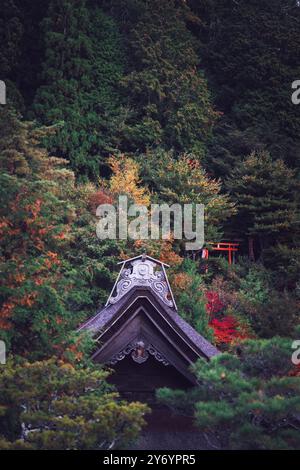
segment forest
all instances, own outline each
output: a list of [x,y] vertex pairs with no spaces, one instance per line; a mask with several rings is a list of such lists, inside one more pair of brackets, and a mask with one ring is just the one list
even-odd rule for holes
[[[0,340],[5,344],[7,361],[0,365],[0,449],[124,449],[133,444],[145,427],[145,418],[151,411],[146,403],[124,400],[109,382],[110,369],[97,367],[90,358],[95,344],[88,335],[76,332],[78,326],[105,304],[117,276],[119,261],[145,253],[170,265],[168,274],[180,315],[223,353],[208,362],[198,360],[192,368],[199,384],[190,390],[158,389],[157,400],[179,414],[191,416],[199,429],[217,440],[219,449],[300,449],[300,105],[292,103],[293,82],[300,79],[300,2],[291,0],[209,0],[2,0],[0,18],[0,79],[6,84],[6,104],[0,104],[0,272]],[[136,204],[205,204],[205,245],[210,257],[204,260],[200,251],[185,251],[184,240],[99,240],[96,235],[96,208],[102,204],[116,205],[121,194]],[[211,244],[224,241],[239,243],[235,263],[229,264],[227,256],[212,251]]]

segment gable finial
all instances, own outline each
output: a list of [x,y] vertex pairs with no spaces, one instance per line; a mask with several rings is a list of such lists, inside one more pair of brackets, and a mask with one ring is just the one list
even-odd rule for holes
[[143,254],[133,258],[121,262],[122,266],[119,274],[106,304],[115,304],[130,290],[134,287],[139,286],[149,287],[167,306],[177,310],[175,301],[167,276],[165,269],[166,264],[143,253]]

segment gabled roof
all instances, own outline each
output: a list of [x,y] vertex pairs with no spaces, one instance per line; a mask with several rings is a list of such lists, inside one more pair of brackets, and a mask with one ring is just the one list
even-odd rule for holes
[[188,343],[194,346],[199,356],[203,356],[208,359],[220,353],[216,347],[215,347],[201,335],[190,325],[173,309],[164,304],[159,297],[154,297],[152,292],[147,289],[136,286],[124,296],[123,296],[117,304],[110,304],[98,311],[95,316],[88,320],[79,327],[78,331],[83,331],[83,330],[91,332],[94,337],[101,340],[102,335],[109,329],[111,325],[125,313],[126,309],[139,299],[143,299],[144,303],[147,299],[153,304],[160,307],[158,310],[165,313],[164,317],[171,323],[175,330],[185,338]]
[[[187,378],[191,383],[195,383],[195,378],[188,367],[201,357],[207,360],[220,353],[217,349],[201,335],[179,315],[163,264],[152,258],[143,255],[123,262],[121,271],[105,307],[99,310],[96,315],[81,325],[77,331],[89,331],[98,343],[98,348],[92,358],[97,362],[113,365],[130,355],[134,361],[139,360],[143,362],[151,355],[158,361],[165,365],[170,365],[176,368],[178,372]],[[142,344],[143,357],[137,358],[137,351]]]

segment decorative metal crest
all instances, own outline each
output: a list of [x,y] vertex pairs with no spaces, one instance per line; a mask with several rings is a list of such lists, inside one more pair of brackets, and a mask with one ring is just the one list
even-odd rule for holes
[[162,301],[168,306],[176,309],[176,306],[166,274],[164,267],[162,263],[146,256],[141,256],[139,259],[124,261],[121,271],[107,303],[115,304],[117,302],[131,289],[135,286],[147,286],[151,288],[155,294],[159,296]]

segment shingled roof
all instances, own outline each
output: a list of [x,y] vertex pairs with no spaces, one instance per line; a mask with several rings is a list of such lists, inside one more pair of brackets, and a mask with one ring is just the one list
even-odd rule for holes
[[[78,331],[83,330],[91,332],[94,337],[101,337],[102,333],[110,326],[119,315],[124,306],[128,304],[134,293],[139,295],[141,290],[138,286],[129,292],[116,304],[111,304],[99,310],[96,315],[88,320],[79,327]],[[201,335],[190,325],[174,310],[169,307],[165,306],[159,298],[156,298],[156,300],[164,310],[170,319],[184,335],[202,354],[208,358],[210,358],[220,353],[216,347],[215,347]]]
[[[131,309],[133,312],[133,307],[138,308],[141,304],[145,311],[152,309],[148,317],[153,318],[154,315],[159,315],[163,320],[173,331],[175,336],[179,336],[183,342],[193,350],[193,358],[202,357],[209,359],[220,352],[181,317],[177,310],[174,298],[169,285],[164,267],[160,262],[146,256],[141,256],[126,261],[122,264],[122,268],[116,283],[109,298],[106,306],[98,311],[95,316],[88,320],[79,327],[79,331],[89,331],[102,344],[102,348],[108,333],[113,327],[116,331],[117,325],[122,325],[122,317]],[[154,270],[158,267],[158,271]]]

